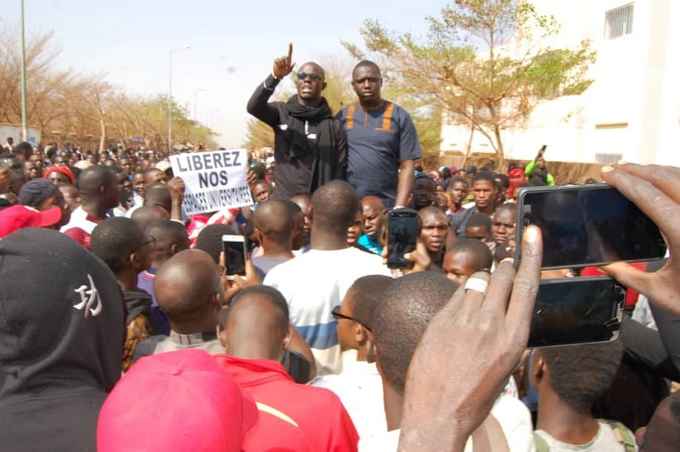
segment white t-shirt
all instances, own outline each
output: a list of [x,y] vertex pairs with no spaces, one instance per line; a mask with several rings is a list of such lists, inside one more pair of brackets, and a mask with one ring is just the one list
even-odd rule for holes
[[[511,452],[535,452],[533,429],[530,413],[524,404],[515,398],[501,393],[490,412],[500,425],[509,448]],[[398,447],[399,429],[374,435],[360,440],[359,445],[359,452],[396,452]],[[469,438],[465,446],[464,452],[474,452],[471,438]]]
[[554,439],[551,435],[544,431],[540,430],[536,430],[535,434],[544,439],[548,444],[550,452],[572,452],[576,451],[583,452],[625,452],[625,446],[618,440],[613,428],[604,422],[600,421],[598,432],[592,440],[586,444],[576,445],[565,443]]
[[337,338],[336,323],[331,313],[334,307],[340,304],[350,286],[360,277],[371,275],[380,275],[391,276],[389,269],[384,265],[380,257],[352,248],[336,250],[319,250],[313,249],[273,268],[265,277],[264,284],[276,288],[283,294],[289,305],[291,322],[297,329],[309,345],[316,359],[318,375],[335,374],[340,373],[342,367],[340,349]]
[[342,372],[337,375],[327,375],[317,378],[311,382],[312,386],[325,388],[335,393],[340,399],[347,410],[361,438],[369,435],[374,432],[387,432],[387,427],[384,408],[382,381],[375,363],[370,363],[363,361],[345,360],[344,356],[349,352],[344,352],[343,357],[343,365]]

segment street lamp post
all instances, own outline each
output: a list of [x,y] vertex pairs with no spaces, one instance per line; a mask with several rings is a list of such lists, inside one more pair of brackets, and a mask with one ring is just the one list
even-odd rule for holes
[[27,92],[26,59],[25,27],[24,0],[21,0],[21,69],[20,73],[21,85],[21,127],[22,141],[28,141],[28,130],[27,107]]
[[184,47],[177,49],[171,49],[169,52],[169,86],[167,102],[168,126],[168,154],[170,154],[172,149],[172,87],[173,56],[173,52],[174,53],[178,51],[191,49],[188,45]]

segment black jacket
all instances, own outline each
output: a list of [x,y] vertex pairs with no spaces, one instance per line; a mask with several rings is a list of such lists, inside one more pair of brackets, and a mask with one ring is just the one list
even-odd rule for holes
[[326,119],[318,124],[310,124],[315,128],[326,127],[325,121],[332,121],[331,126],[334,132],[335,151],[329,154],[321,153],[309,153],[301,155],[293,149],[285,131],[280,126],[286,122],[286,104],[282,102],[268,102],[273,93],[279,81],[270,76],[256,88],[248,103],[247,108],[248,113],[272,127],[275,135],[274,153],[276,165],[274,169],[275,197],[285,199],[300,193],[312,193],[320,186],[334,179],[345,179],[347,160],[347,141],[346,134],[339,121],[333,118]]
[[43,229],[22,229],[0,241],[0,449],[14,452],[33,451],[95,451],[97,417],[103,401],[121,375],[121,362],[125,329],[124,308],[120,288],[113,274],[105,264],[60,232]]

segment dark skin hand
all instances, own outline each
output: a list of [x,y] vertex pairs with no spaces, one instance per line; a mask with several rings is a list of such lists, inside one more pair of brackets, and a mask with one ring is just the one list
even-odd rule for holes
[[490,281],[485,293],[460,287],[446,306],[433,318],[416,350],[408,372],[400,439],[399,451],[462,451],[469,436],[487,417],[495,400],[501,392],[508,377],[519,361],[527,345],[532,315],[539,284],[542,255],[542,242],[540,230],[533,226],[526,228],[522,243],[522,260],[517,272],[510,261],[501,262],[491,277],[486,273],[476,273],[472,277]]
[[668,166],[650,165],[646,166],[627,164],[614,167],[606,167],[602,169],[602,177],[605,182],[619,190],[622,194],[635,203],[658,226],[668,245],[670,256],[666,264],[658,271],[649,273],[636,269],[627,263],[616,263],[603,267],[605,271],[625,286],[637,290],[648,298],[649,302],[680,316],[680,259],[676,257],[680,252],[680,223],[676,220],[680,214],[680,169]]
[[295,65],[292,61],[292,57],[293,47],[292,43],[289,43],[288,51],[288,55],[283,57],[277,58],[274,62],[272,73],[275,78],[279,80],[283,79],[285,77],[292,72]]

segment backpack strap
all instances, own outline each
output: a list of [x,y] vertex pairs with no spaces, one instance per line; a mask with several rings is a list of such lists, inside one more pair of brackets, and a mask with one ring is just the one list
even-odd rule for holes
[[354,124],[354,115],[356,108],[356,104],[352,104],[347,107],[346,112],[346,129],[349,130],[353,128]]
[[634,435],[626,426],[619,422],[609,420],[601,419],[600,421],[605,423],[611,427],[617,440],[624,448],[625,452],[633,452],[637,451],[636,441]]
[[494,416],[490,414],[478,428],[472,433],[472,443],[474,452],[510,452],[507,441],[500,425]]
[[392,119],[394,111],[394,105],[392,102],[386,101],[386,106],[385,110],[383,114],[383,122],[382,127],[376,130],[385,131],[391,131],[392,127]]
[[538,452],[550,452],[550,447],[547,441],[540,435],[535,432],[534,431],[533,435],[535,447],[535,451]]

